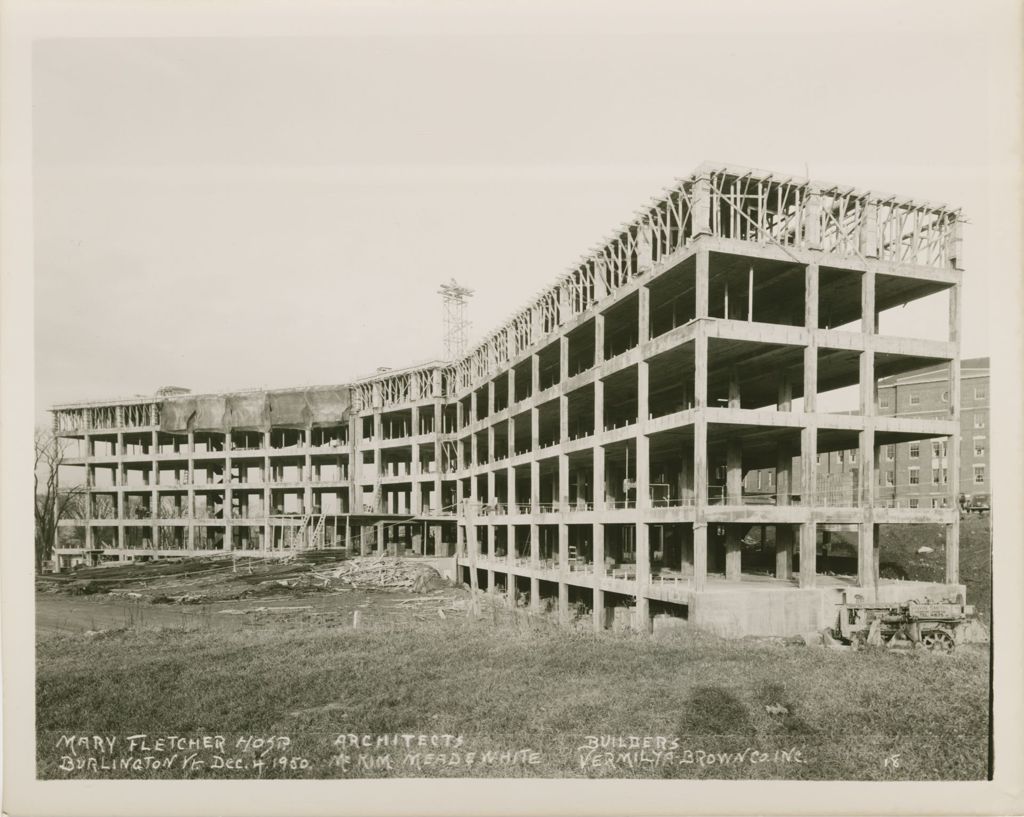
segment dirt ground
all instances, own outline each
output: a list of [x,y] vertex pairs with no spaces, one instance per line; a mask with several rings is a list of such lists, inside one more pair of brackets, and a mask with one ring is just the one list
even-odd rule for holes
[[260,562],[238,565],[227,559],[191,559],[165,563],[148,563],[81,570],[71,575],[37,579],[36,620],[38,634],[95,632],[140,627],[210,627],[242,629],[273,623],[295,622],[329,626],[336,625],[399,623],[411,619],[459,617],[465,614],[470,593],[442,578],[431,566],[414,560],[368,558],[337,560],[294,560],[286,563]]

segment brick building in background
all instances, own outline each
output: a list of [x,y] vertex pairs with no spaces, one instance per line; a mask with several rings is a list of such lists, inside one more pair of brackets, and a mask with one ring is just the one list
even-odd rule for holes
[[[946,440],[934,439],[881,446],[876,464],[878,503],[886,507],[916,509],[949,507],[952,500],[949,491],[949,459]],[[990,506],[989,358],[966,359],[961,362],[960,451],[960,491],[971,510],[987,510]],[[878,383],[878,415],[883,416],[928,419],[949,416],[949,365],[939,364],[901,375],[881,378]],[[818,454],[818,488],[840,497],[848,493],[852,499],[857,483],[859,452],[855,449]],[[745,489],[753,493],[775,494],[774,469],[758,469],[745,475]],[[800,463],[794,462],[794,480],[800,475]]]
[[[949,499],[949,463],[945,440],[922,441],[887,446],[883,451],[879,466],[879,497],[890,500],[896,507],[942,507]],[[989,358],[975,358],[961,361],[960,452],[960,490],[975,507],[988,507],[990,494],[989,391]],[[878,386],[878,415],[919,418],[948,417],[949,390],[948,367],[942,365],[929,367],[912,373],[880,379]]]

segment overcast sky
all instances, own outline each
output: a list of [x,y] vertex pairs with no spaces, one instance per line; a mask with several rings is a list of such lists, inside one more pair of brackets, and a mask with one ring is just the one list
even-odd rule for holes
[[319,37],[83,38],[38,43],[33,54],[37,414],[55,402],[149,393],[170,384],[206,391],[347,381],[382,365],[396,367],[438,356],[442,340],[438,284],[452,276],[477,291],[469,307],[475,340],[555,278],[667,184],[707,159],[762,168],[961,206],[967,214],[963,354],[987,354],[986,301],[998,242],[987,225],[995,166],[990,156],[1004,79],[994,76],[993,22],[981,4],[903,4],[843,6],[852,16],[815,16],[808,3],[799,17],[786,3],[736,6],[604,6],[586,19],[527,4],[499,16],[462,3],[399,13],[392,4],[337,6]]

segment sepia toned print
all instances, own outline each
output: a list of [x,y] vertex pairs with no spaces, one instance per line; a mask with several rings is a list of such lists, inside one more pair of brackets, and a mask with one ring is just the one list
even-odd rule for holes
[[[91,21],[82,36],[39,36],[29,43],[32,331],[34,514],[12,569],[32,601],[14,607],[34,652],[19,658],[23,772],[37,813],[53,794],[90,796],[65,810],[102,811],[106,791],[143,792],[156,815],[188,802],[203,812],[358,812],[413,792],[395,811],[628,813],[726,812],[746,782],[793,794],[750,804],[762,814],[834,789],[833,812],[872,810],[845,792],[884,790],[901,799],[943,781],[953,803],[1006,780],[1004,681],[1007,568],[998,565],[1012,503],[999,463],[1007,453],[1005,331],[986,303],[1008,261],[994,162],[996,68],[980,56],[997,18],[956,10],[911,24],[870,3],[847,19],[811,18],[797,2],[743,16],[692,6],[603,4],[578,17],[566,5],[483,10],[441,1],[436,8],[345,5],[202,22],[167,8],[123,34]],[[576,809],[544,800],[545,787],[590,795]],[[219,790],[250,793],[227,808],[188,798]]]

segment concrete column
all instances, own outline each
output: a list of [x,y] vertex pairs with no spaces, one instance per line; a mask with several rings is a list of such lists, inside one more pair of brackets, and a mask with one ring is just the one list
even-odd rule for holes
[[788,412],[792,411],[792,379],[789,370],[780,370],[777,374],[778,389],[777,410]]
[[559,623],[564,625],[569,623],[569,608],[568,585],[563,579],[558,582],[558,617]]
[[731,524],[726,526],[725,549],[725,576],[728,581],[740,581],[742,574],[742,545],[739,530],[736,525]]
[[595,378],[594,383],[594,430],[595,438],[599,438],[604,431],[604,381],[599,378]]
[[[803,504],[813,515],[817,477],[817,428],[812,424],[801,431],[801,446],[802,484],[801,491]],[[800,556],[800,587],[813,587],[816,582],[816,523],[812,521],[801,525]]]
[[692,552],[693,566],[693,587],[695,592],[699,592],[705,589],[707,578],[708,557],[707,526],[707,521],[695,521],[693,528],[693,548]]
[[800,525],[800,566],[799,587],[804,588],[813,588],[816,584],[816,550],[817,522],[810,521]]
[[878,447],[874,445],[874,422],[872,416],[866,416],[865,421],[865,429],[860,433],[859,452],[860,464],[858,474],[858,497],[861,508],[861,521],[859,525],[858,562],[858,580],[861,587],[868,588],[877,588],[878,576],[874,569],[874,550],[877,546],[874,535],[874,507],[876,500],[876,455]]
[[530,409],[531,429],[531,451],[536,452],[540,449],[539,434],[539,409],[535,406]]
[[692,233],[695,238],[701,235],[707,235],[711,233],[710,221],[711,207],[711,194],[710,179],[706,174],[695,179],[691,193],[692,198],[691,213]]
[[[507,487],[506,498],[510,514],[514,512],[513,507],[517,501],[515,490],[515,469],[510,463],[506,468],[506,483]],[[509,462],[512,462],[510,457]]]
[[695,255],[695,318],[709,317],[709,251],[700,249]]
[[815,334],[818,327],[819,270],[817,262],[807,265],[805,273],[805,328],[809,330],[810,336],[809,345],[805,348],[804,361],[804,413],[812,413],[816,411],[817,381],[817,342]]
[[559,441],[561,445],[569,442],[569,399],[567,394],[562,394],[559,398]]
[[[707,421],[705,411],[707,404],[707,365],[708,341],[704,323],[699,323],[695,338],[695,369],[694,402],[695,406],[693,463],[694,499],[693,588],[698,592],[704,589],[707,578],[708,552],[707,531],[708,470],[707,461]],[[706,313],[707,304],[706,299],[707,261],[705,257],[704,266],[705,293],[704,308]],[[698,253],[698,289],[701,269],[700,257],[707,253]]]
[[531,514],[535,515],[539,513],[540,497],[540,466],[539,461],[534,460],[530,462],[531,475],[530,492]]
[[[959,544],[960,518],[958,501],[961,488],[960,482],[961,426],[961,364],[960,355],[961,321],[961,295],[960,284],[956,283],[949,291],[949,338],[955,345],[955,356],[949,366],[949,394],[950,418],[955,424],[955,432],[947,439],[948,493],[950,506],[956,511],[952,522],[946,524],[945,537],[945,555],[946,559],[945,574],[946,582],[951,584],[959,583]],[[957,263],[960,259],[958,254]]]
[[568,506],[569,482],[569,459],[567,454],[559,454],[558,459],[559,472],[558,475],[558,495],[556,499],[558,506],[558,510],[559,514],[566,514]]
[[649,450],[650,442],[645,433],[641,432],[636,438],[636,461],[635,465],[636,471],[635,475],[636,487],[636,508],[641,511],[650,508],[650,461]]
[[650,289],[644,285],[638,288],[638,342],[642,347],[650,338]]
[[[732,505],[742,505],[742,444],[739,440],[732,438],[727,443],[727,504]],[[726,558],[725,571],[727,580],[737,581],[741,580],[742,564],[742,547],[738,525],[726,525],[725,552]]]
[[[264,453],[263,460],[263,500],[265,521],[264,522],[264,537],[263,550],[272,550],[273,542],[273,528],[270,517],[273,515],[270,456],[270,432],[265,430],[262,434],[262,445]],[[190,463],[189,483],[191,487],[194,480],[194,464],[191,459],[194,451],[194,433],[189,431]],[[194,514],[194,492],[190,487],[190,508]]]
[[376,534],[377,554],[380,556],[384,556],[386,551],[385,548],[385,526],[383,521],[376,522]]
[[568,524],[564,523],[558,523],[558,570],[560,575],[564,577],[569,573],[569,535]]
[[597,313],[594,318],[595,326],[595,336],[594,357],[595,367],[599,365],[604,359],[605,329],[605,316],[601,313]]
[[562,385],[569,379],[569,340],[567,335],[564,334],[559,337],[559,381]]
[[645,522],[637,522],[636,528],[637,542],[637,588],[636,629],[637,633],[647,633],[651,632],[650,602],[646,594],[650,592],[650,529]]
[[878,258],[878,205],[874,202],[865,203],[864,215],[859,240],[860,254],[867,258]]
[[742,441],[732,436],[727,442],[727,468],[726,487],[727,505],[743,505],[742,482]]
[[645,522],[636,522],[635,528],[636,542],[636,577],[638,597],[638,605],[640,595],[647,593],[650,589],[651,574],[650,543],[650,526]]
[[791,579],[792,573],[793,527],[787,524],[775,525],[775,578],[780,579]]
[[820,191],[810,191],[805,199],[804,220],[804,234],[806,246],[810,249],[821,250],[821,216],[822,208]]
[[[159,454],[158,441],[158,431],[154,430],[152,435],[151,488],[151,522],[152,544],[154,548],[159,548],[159,518],[158,463],[157,458]],[[225,506],[225,520],[229,519],[230,508]],[[230,548],[230,543],[226,541],[226,548]],[[227,493],[225,489],[225,503],[227,500]]]
[[596,511],[604,510],[605,504],[605,490],[606,486],[605,465],[605,451],[603,446],[599,445],[595,445],[593,449],[593,506]]
[[530,356],[531,370],[531,395],[536,396],[540,390],[540,369],[539,354],[534,354]]
[[[536,571],[539,566],[540,557],[539,544],[539,525],[532,523],[530,525],[530,564],[531,570]],[[533,574],[530,581],[530,609],[537,612],[540,608],[539,583],[539,579]]]
[[602,632],[606,627],[605,592],[596,585],[593,594],[592,619],[595,632]]
[[778,506],[787,506],[791,504],[792,482],[792,452],[786,441],[778,442],[776,453],[776,494]]

